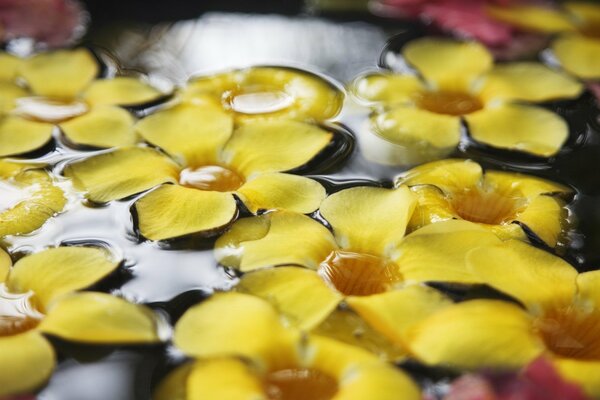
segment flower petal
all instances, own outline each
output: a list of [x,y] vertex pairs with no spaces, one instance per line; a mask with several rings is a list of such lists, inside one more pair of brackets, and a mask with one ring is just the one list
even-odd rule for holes
[[176,183],[179,172],[179,167],[167,157],[154,149],[141,147],[128,147],[97,155],[68,165],[65,169],[64,174],[73,180],[74,186],[78,189],[86,192],[89,199],[96,202],[107,202],[112,200],[121,199],[146,190],[162,183],[170,182]]
[[288,171],[304,165],[310,161],[331,142],[333,134],[316,125],[288,120],[259,120],[242,124],[235,131],[233,136],[225,147],[223,155],[225,162],[232,166],[246,176],[250,176],[254,173]]
[[263,383],[246,363],[238,359],[212,359],[202,362],[197,362],[191,370],[187,379],[187,395],[184,399],[195,400],[256,400],[265,398],[264,393]]
[[414,355],[427,364],[472,369],[492,368],[497,369],[517,369],[527,364],[541,354],[544,348],[542,341],[535,334],[532,328],[532,321],[528,314],[514,304],[495,300],[473,300],[447,307],[419,323],[409,331],[407,341]]
[[314,271],[296,267],[278,267],[251,272],[242,277],[236,290],[260,297],[272,304],[275,309],[284,316],[289,324],[303,330],[310,330],[320,323],[336,308],[342,297],[339,293],[329,287],[319,275]]
[[83,115],[62,123],[59,126],[67,138],[72,142],[77,144],[103,148],[132,145],[136,143],[137,139],[134,129],[134,118],[125,110],[118,107],[110,106],[99,106],[93,108],[87,113]]
[[88,50],[82,48],[73,50],[57,50],[36,55],[24,61],[18,73],[24,78],[35,95],[70,99],[78,95],[99,73],[99,67],[97,62]]
[[9,254],[3,250],[1,248],[0,250],[0,283],[4,282],[5,281],[8,274],[12,265],[12,261]]
[[15,100],[21,97],[27,96],[27,91],[21,87],[11,82],[5,82],[0,79],[0,113],[7,113],[14,109],[15,105]]
[[401,175],[396,182],[396,186],[403,184],[408,186],[425,185],[433,185],[441,189],[445,192],[461,191],[468,187],[476,186],[480,181],[483,175],[483,171],[481,167],[478,163],[471,160],[466,160],[450,159],[432,162],[413,168]]
[[307,216],[290,212],[279,211],[256,217],[243,219],[235,223],[230,231],[217,240],[215,247],[215,255],[218,261],[228,266],[240,269],[245,272],[261,268],[283,265],[297,265],[315,269],[336,247],[333,237],[327,228]]
[[356,187],[335,193],[323,201],[320,211],[323,216],[332,226],[337,242],[343,249],[378,256],[389,256],[396,252],[396,248],[404,236],[406,227],[414,209],[417,200],[407,187],[401,187],[394,190],[369,187]]
[[600,293],[597,289],[600,284],[600,271],[589,271],[584,273],[580,273],[577,277],[577,296],[584,302],[592,301],[596,305],[600,304]]
[[42,147],[52,139],[52,134],[55,127],[51,124],[27,120],[16,116],[0,116],[0,157],[27,153]]
[[559,10],[548,7],[529,5],[517,5],[509,7],[503,6],[488,6],[487,10],[490,15],[499,20],[525,30],[536,31],[546,33],[554,33],[558,32],[571,31],[575,29],[572,23],[567,15]]
[[525,197],[532,200],[540,195],[559,195],[563,197],[568,196],[573,194],[573,190],[567,186],[548,180],[525,174],[513,173],[491,170],[485,172],[485,181],[486,185],[496,188],[509,187],[521,192]]
[[577,19],[578,27],[588,28],[592,28],[600,26],[600,7],[598,4],[590,3],[582,1],[568,1],[563,4],[563,7],[572,15]]
[[566,122],[557,114],[538,107],[512,104],[486,109],[466,116],[470,134],[476,141],[498,148],[521,151],[542,157],[551,157],[559,151],[569,136],[569,130]]
[[135,207],[139,220],[139,230],[144,237],[151,240],[164,240],[201,232],[210,234],[225,227],[234,220],[237,215],[237,203],[230,193],[206,191],[175,185],[163,185],[144,196],[135,203]]
[[400,347],[407,350],[406,340],[405,336],[408,330],[418,322],[438,311],[452,304],[451,300],[432,288],[414,285],[402,289],[369,296],[352,296],[346,300],[350,307],[355,311],[372,327]]
[[127,106],[145,103],[156,99],[162,95],[158,90],[138,79],[131,77],[117,77],[110,79],[101,79],[93,81],[83,94],[83,98],[92,105],[114,105]]
[[154,313],[147,307],[131,303],[105,293],[87,292],[69,294],[57,301],[49,310],[39,327],[42,332],[70,341],[94,344],[149,344],[161,342],[159,329],[161,322]]
[[113,259],[107,250],[94,247],[69,246],[52,248],[21,258],[13,267],[7,279],[7,284],[10,291],[16,293],[23,293],[33,291],[42,311],[46,310],[52,302],[64,294],[87,288],[107,276],[119,266],[120,260]]
[[580,385],[590,398],[598,398],[600,395],[600,363],[596,360],[582,360],[563,358],[554,361],[553,363],[564,378],[570,382]]
[[500,239],[494,234],[480,225],[460,220],[449,220],[431,224],[419,229],[405,237],[398,247],[398,257],[394,260],[400,267],[401,272],[407,282],[439,281],[465,283],[477,283],[481,280],[466,267],[466,256],[473,248],[488,245],[493,245],[501,243]]
[[280,209],[292,211],[305,214],[315,211],[326,196],[326,192],[323,186],[316,181],[305,177],[295,175],[279,173],[267,173],[258,175],[258,176],[248,181],[238,189],[237,193],[241,198],[246,206],[253,214],[260,210],[275,210]]
[[164,377],[158,384],[154,390],[152,397],[153,400],[188,400],[187,394],[188,392],[187,385],[189,375],[196,363],[192,362],[188,362],[176,368]]
[[553,42],[552,47],[553,52],[563,68],[570,73],[580,78],[587,79],[600,79],[600,41],[596,39],[575,35],[566,35],[559,38]]
[[361,100],[369,102],[383,102],[386,106],[413,103],[416,95],[426,89],[418,77],[411,75],[372,73],[360,77],[356,79],[353,85],[354,94]]
[[17,76],[17,72],[23,60],[17,57],[5,52],[0,52],[0,81],[13,81]]
[[355,375],[347,380],[337,393],[335,399],[338,400],[360,400],[364,399],[379,400],[396,400],[400,394],[403,400],[418,400],[422,398],[418,386],[405,374],[401,370],[387,366],[380,365],[362,368],[357,371]]
[[437,89],[462,91],[471,89],[474,82],[482,74],[492,67],[493,63],[492,55],[480,44],[476,42],[462,42],[445,39],[424,38],[412,41],[405,46],[402,52],[407,61],[415,67],[427,81]]
[[219,152],[230,137],[233,130],[233,119],[220,106],[207,101],[198,104],[184,103],[155,113],[139,121],[136,125],[137,132],[147,141],[161,148],[173,156],[183,158],[189,165],[194,167],[213,164],[218,161]]
[[411,186],[411,191],[416,194],[418,201],[417,205],[409,223],[409,230],[413,231],[429,224],[457,218],[456,214],[447,198],[447,195],[435,186],[427,185]]
[[332,377],[334,377],[343,384],[346,381],[355,373],[359,371],[364,367],[385,365],[372,354],[362,349],[328,338],[315,335],[310,335],[302,353],[303,356],[302,365],[308,368],[314,368]]
[[516,220],[524,224],[550,247],[556,247],[565,231],[568,214],[564,201],[555,197],[541,195],[535,198],[529,203],[525,210],[516,216]]
[[55,355],[50,343],[36,331],[28,331],[28,332],[16,335],[3,337],[0,338],[0,395],[1,397],[19,394],[35,390],[45,382],[50,376],[55,365]]
[[583,85],[568,75],[554,70],[539,63],[531,62],[514,62],[495,66],[487,75],[482,95],[489,100],[496,99],[508,99],[535,102],[540,102],[561,99],[569,99],[578,97],[583,90]]

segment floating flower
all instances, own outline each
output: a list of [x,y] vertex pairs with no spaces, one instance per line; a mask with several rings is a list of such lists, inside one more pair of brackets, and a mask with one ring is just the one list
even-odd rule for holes
[[541,355],[546,355],[564,378],[580,384],[590,396],[600,397],[600,299],[597,288],[600,282],[600,273],[596,271],[579,274],[572,266],[559,258],[521,242],[512,240],[501,245],[485,246],[472,250],[467,257],[467,267],[483,281],[517,299],[524,305],[525,309],[513,303],[495,300],[473,300],[449,306],[416,324],[405,336],[413,355],[427,363],[469,369],[488,368],[512,370],[522,367]]
[[426,164],[412,169],[405,173],[398,179],[397,184],[408,185],[418,197],[418,205],[409,225],[411,230],[429,224],[450,219],[462,219],[477,223],[489,229],[502,238],[517,238],[526,239],[526,232],[531,232],[550,247],[556,247],[564,237],[568,227],[568,213],[565,199],[573,195],[572,190],[562,185],[536,177],[521,174],[496,171],[484,171],[479,164],[470,160],[443,160]]
[[64,192],[57,186],[50,174],[34,165],[0,160],[0,237],[30,233],[40,228],[49,218],[62,211],[66,203]]
[[139,231],[146,239],[163,240],[200,232],[210,234],[230,224],[239,213],[234,195],[239,198],[252,213],[265,209],[287,209],[307,214],[317,209],[325,194],[324,188],[314,180],[280,171],[290,171],[306,164],[332,142],[333,134],[315,125],[291,120],[265,120],[243,123],[233,130],[233,117],[209,101],[204,107],[182,104],[174,112],[188,115],[191,121],[200,120],[198,125],[185,122],[173,124],[168,111],[156,114],[142,120],[137,129],[146,140],[157,145],[178,159],[179,163],[152,148],[142,147],[129,147],[98,155],[70,165],[65,169],[65,175],[72,178],[76,188],[86,191],[88,199],[97,202],[105,202],[126,197],[156,187],[135,202],[134,206],[139,222]]
[[363,350],[319,336],[313,335],[303,338],[298,332],[284,328],[281,324],[277,312],[266,302],[255,297],[237,293],[221,293],[200,304],[189,309],[175,326],[174,344],[187,355],[197,359],[176,369],[159,384],[154,393],[154,400],[189,400],[254,399],[296,399],[341,400],[357,399],[390,400],[400,397],[407,400],[420,398],[419,389],[405,374]]
[[55,353],[44,334],[70,341],[94,344],[145,344],[161,342],[157,332],[158,320],[150,310],[103,293],[89,292],[74,293],[80,290],[89,287],[108,275],[118,267],[119,261],[113,259],[106,250],[90,247],[58,247],[45,250],[22,258],[11,268],[11,259],[4,251],[0,251],[0,396],[18,394],[35,389],[44,383],[51,374],[55,364]]
[[373,73],[360,77],[354,82],[353,89],[357,97],[380,109],[371,119],[372,130],[386,140],[406,146],[413,152],[422,153],[430,159],[443,157],[452,151],[461,141],[462,127],[461,121],[465,121],[471,138],[480,143],[497,148],[523,152],[541,157],[551,157],[559,151],[569,136],[569,130],[565,121],[555,113],[526,103],[577,98],[582,91],[582,85],[566,75],[537,63],[529,62],[509,63],[493,66],[492,55],[479,43],[427,38],[411,41],[403,49],[404,59],[419,72],[420,77],[412,74]]
[[110,79],[96,79],[101,69],[94,56],[86,49],[50,51],[26,59],[20,59],[5,53],[0,53],[0,156],[22,154],[41,148],[51,140],[54,129],[58,126],[68,141],[81,145],[103,148],[133,144],[137,139],[134,129],[135,118],[122,107],[155,100],[161,96],[158,91],[139,80],[131,77],[117,77]]

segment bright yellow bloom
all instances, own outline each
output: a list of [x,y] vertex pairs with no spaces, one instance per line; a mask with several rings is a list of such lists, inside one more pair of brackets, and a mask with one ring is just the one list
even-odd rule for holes
[[600,298],[598,289],[600,282],[600,273],[596,271],[578,274],[576,270],[562,259],[518,241],[509,241],[501,245],[474,249],[467,257],[468,268],[484,282],[512,296],[525,305],[524,309],[513,303],[491,300],[473,300],[450,306],[416,324],[406,336],[413,355],[429,364],[443,365],[469,369],[489,368],[502,369],[518,369],[542,354],[551,358],[565,379],[581,384],[591,397],[600,397]]
[[429,163],[412,169],[405,173],[398,179],[397,184],[410,186],[412,191],[418,196],[418,204],[409,225],[411,230],[433,223],[450,219],[462,219],[477,223],[495,233],[501,238],[518,238],[526,240],[526,232],[535,234],[539,239],[551,247],[556,247],[564,237],[568,226],[566,200],[574,194],[568,187],[536,177],[521,174],[488,170],[484,172],[480,165],[473,161],[452,159]]
[[43,335],[48,335],[71,341],[96,344],[146,344],[159,342],[157,317],[147,308],[132,304],[104,293],[88,292],[74,293],[94,284],[118,268],[120,261],[112,258],[105,249],[77,246],[52,248],[21,258],[12,268],[10,256],[0,249],[0,396],[12,395],[32,390],[43,384],[51,374],[55,364],[54,350]]
[[353,89],[358,98],[378,109],[371,121],[373,131],[385,140],[404,146],[428,159],[445,157],[460,143],[463,129],[462,122],[466,122],[470,137],[480,143],[497,148],[520,151],[542,157],[553,157],[561,148],[569,136],[568,126],[560,116],[543,108],[527,104],[559,99],[570,99],[578,97],[582,91],[582,85],[568,76],[538,63],[528,62],[509,63],[494,66],[491,54],[479,43],[427,38],[411,41],[404,48],[402,53],[407,63],[420,74],[373,73],[360,77],[354,82]]
[[237,293],[221,293],[200,304],[189,309],[177,323],[174,338],[175,345],[187,355],[197,359],[176,369],[159,384],[154,393],[154,400],[229,400],[270,399],[293,400],[307,399],[324,400],[351,400],[358,399],[389,400],[401,398],[408,400],[420,398],[419,389],[405,374],[365,351],[333,340],[313,335],[304,337],[297,331],[284,328],[281,324],[277,312],[266,302],[255,297]]
[[97,79],[101,69],[94,56],[86,49],[50,51],[25,59],[20,59],[5,53],[0,53],[0,156],[22,154],[38,149],[50,141],[57,125],[67,140],[76,144],[103,148],[133,144],[137,141],[134,129],[135,118],[122,107],[140,104],[158,99],[161,95],[157,90],[137,79],[130,77],[117,77],[110,79]]
[[66,200],[64,193],[58,186],[50,174],[34,165],[12,161],[0,160],[0,237],[30,233],[38,229],[50,218],[63,210]]

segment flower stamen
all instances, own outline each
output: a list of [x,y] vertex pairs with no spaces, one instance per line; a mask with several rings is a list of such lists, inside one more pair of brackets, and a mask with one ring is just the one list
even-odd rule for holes
[[458,116],[469,114],[482,109],[484,104],[477,98],[466,93],[450,91],[438,91],[436,92],[422,92],[416,102],[418,107],[439,114],[444,114]]

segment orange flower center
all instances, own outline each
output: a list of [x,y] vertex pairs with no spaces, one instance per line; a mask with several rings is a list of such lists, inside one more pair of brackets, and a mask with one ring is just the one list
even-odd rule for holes
[[294,98],[288,94],[282,91],[265,87],[250,87],[242,90],[229,92],[225,97],[225,106],[231,108],[233,111],[244,114],[264,114],[273,113],[290,107],[294,102]]
[[338,386],[337,382],[333,377],[314,369],[294,368],[296,369],[285,369],[272,372],[268,374],[265,380],[265,391],[269,400],[304,400],[308,399],[315,400],[329,400],[333,398],[338,390]]
[[34,293],[14,294],[9,292],[4,284],[0,284],[0,337],[15,335],[35,328],[43,317],[31,304],[31,298]]
[[66,100],[44,97],[39,97],[23,97],[16,100],[16,106],[13,112],[25,118],[37,121],[53,123],[61,122],[78,116],[87,113],[89,109],[88,105],[82,101],[74,100]]
[[452,196],[451,203],[456,213],[463,219],[473,222],[494,225],[501,224],[513,221],[518,213],[523,210],[523,199],[514,195],[511,191],[488,190],[484,189],[474,188]]
[[436,113],[457,116],[468,114],[479,110],[483,108],[483,104],[478,98],[462,92],[448,91],[439,91],[435,92],[423,92],[417,100],[417,106],[423,109]]
[[196,168],[186,168],[180,172],[179,181],[180,184],[187,187],[208,191],[228,192],[237,190],[243,185],[245,181],[243,177],[234,171],[217,165],[209,165]]
[[365,254],[343,251],[333,251],[319,267],[319,273],[323,279],[341,293],[345,295],[362,296],[366,296],[385,292],[389,290],[396,284],[400,283],[403,279],[397,264],[389,260],[379,257]]

